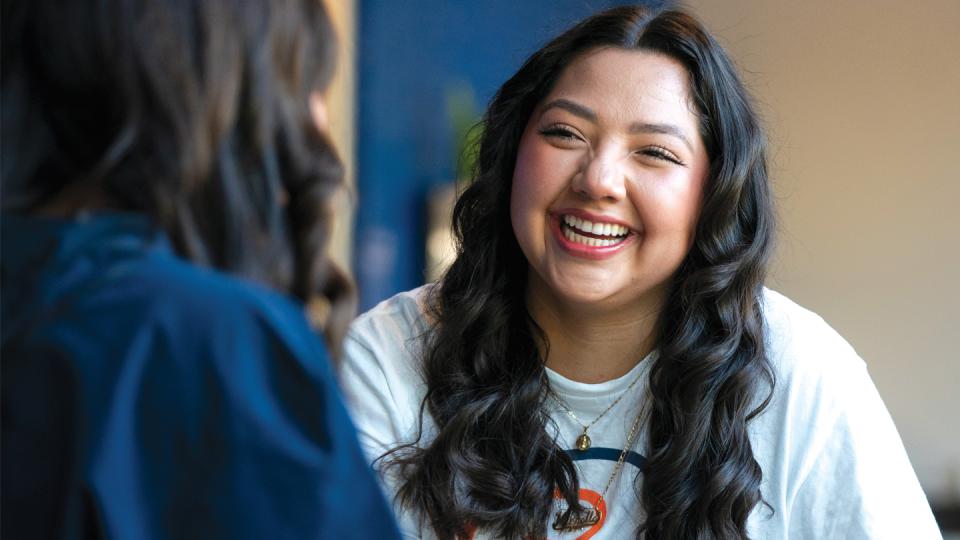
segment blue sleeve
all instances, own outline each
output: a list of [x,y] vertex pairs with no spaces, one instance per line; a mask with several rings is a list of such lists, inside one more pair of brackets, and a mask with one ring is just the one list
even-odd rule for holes
[[[166,323],[161,313],[158,327],[141,333],[130,352],[131,356],[120,374],[98,446],[91,456],[89,473],[102,524],[109,538],[201,538],[262,539],[355,538],[388,539],[398,537],[390,511],[360,450],[353,427],[344,408],[325,349],[298,309],[280,298],[261,298],[251,306],[218,306],[197,301],[190,318],[172,314]],[[184,329],[183,319],[192,320]]]

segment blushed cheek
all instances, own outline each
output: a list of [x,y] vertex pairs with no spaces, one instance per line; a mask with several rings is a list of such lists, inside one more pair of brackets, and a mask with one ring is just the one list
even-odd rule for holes
[[[636,200],[635,204],[644,218],[644,226],[649,232],[658,236],[667,235],[675,239],[684,238],[683,252],[687,251],[694,241],[700,211],[701,189],[699,185],[686,185],[676,184],[671,186],[661,185],[659,191],[649,191],[645,192],[646,197]],[[682,181],[689,182],[689,178]]]
[[521,140],[514,172],[511,191],[511,217],[515,230],[518,225],[523,225],[536,205],[538,197],[538,190],[540,182],[538,181],[539,165],[538,157],[535,150],[525,140]]

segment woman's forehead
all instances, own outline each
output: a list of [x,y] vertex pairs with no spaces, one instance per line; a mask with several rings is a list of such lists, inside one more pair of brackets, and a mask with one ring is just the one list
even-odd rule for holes
[[577,57],[565,68],[549,93],[538,106],[537,116],[559,101],[570,102],[580,106],[596,115],[597,121],[616,122],[628,124],[638,121],[651,122],[668,122],[692,131],[691,135],[698,133],[698,116],[692,104],[689,73],[680,62],[666,55],[651,51],[616,48],[600,48],[585,53]]

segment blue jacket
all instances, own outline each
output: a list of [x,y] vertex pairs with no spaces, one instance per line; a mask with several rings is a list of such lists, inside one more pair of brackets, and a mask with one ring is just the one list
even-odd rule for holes
[[177,257],[164,237],[141,215],[103,214],[71,221],[4,215],[1,222],[2,350],[2,440],[2,537],[7,538],[227,538],[232,539],[397,538],[389,509],[360,450],[337,389],[327,353],[295,303],[256,284],[191,264]]

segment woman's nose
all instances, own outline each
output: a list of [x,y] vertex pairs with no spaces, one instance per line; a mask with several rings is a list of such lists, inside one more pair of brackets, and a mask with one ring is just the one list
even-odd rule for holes
[[615,200],[623,199],[626,195],[626,172],[623,161],[623,157],[617,152],[606,150],[597,152],[585,157],[585,161],[577,175],[574,177],[572,187],[574,191],[591,199],[600,200],[604,199]]

